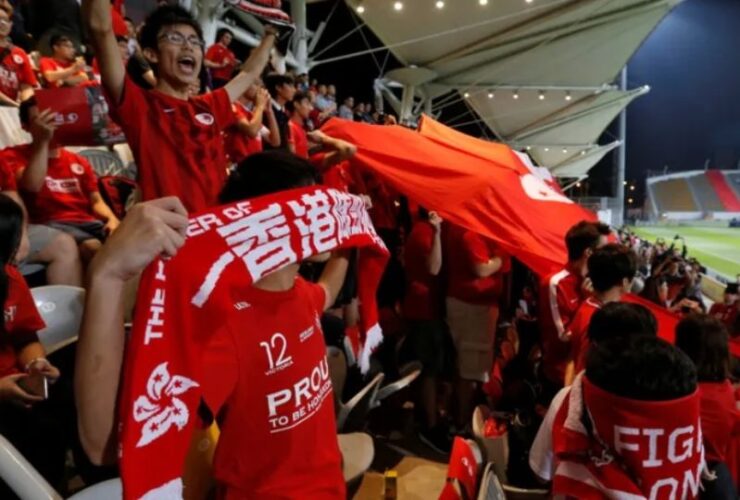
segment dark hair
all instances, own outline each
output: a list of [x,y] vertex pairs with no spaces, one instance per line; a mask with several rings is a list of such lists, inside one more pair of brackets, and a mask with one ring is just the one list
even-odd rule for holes
[[579,260],[587,249],[596,249],[602,236],[608,236],[610,231],[608,226],[600,222],[581,221],[570,228],[566,234],[565,241],[568,252],[568,259],[571,261]]
[[604,292],[614,287],[622,284],[624,279],[633,279],[636,273],[637,263],[636,256],[632,250],[624,246],[617,244],[609,244],[601,248],[595,250],[593,254],[589,257],[587,264],[588,268],[588,275],[592,282],[595,291],[600,292]]
[[[4,311],[4,305],[7,299],[9,283],[7,274],[5,270],[5,265],[12,263],[15,257],[19,247],[22,235],[23,221],[23,212],[21,207],[12,199],[4,194],[0,194],[0,306]],[[5,333],[5,319],[3,314],[0,318],[0,332]]]
[[59,33],[51,36],[49,40],[50,47],[54,47],[62,43],[69,42],[73,42],[70,37],[64,34],[59,34]]
[[216,34],[216,38],[215,38],[217,42],[221,40],[222,37],[226,34],[232,35],[232,39],[234,36],[233,32],[230,29],[226,28],[222,28],[218,30]]
[[31,97],[26,100],[21,102],[19,108],[19,116],[20,122],[22,126],[27,128],[30,124],[31,114],[31,108],[37,106],[36,97]]
[[146,19],[140,33],[139,40],[142,49],[148,48],[156,50],[158,45],[158,37],[162,29],[166,27],[180,24],[189,26],[193,28],[200,39],[204,38],[201,26],[188,11],[177,5],[163,5],[151,12]]
[[696,390],[697,378],[696,370],[690,359],[679,349],[659,338],[650,336],[631,336],[614,338],[590,345],[586,359],[586,375],[591,382],[602,389],[621,397],[647,401],[662,401],[675,399],[692,394]]
[[310,186],[316,183],[316,172],[308,161],[286,151],[274,150],[250,155],[245,159],[233,170],[220,194],[219,199],[221,203],[229,203],[295,188]]
[[699,382],[720,382],[728,378],[730,362],[729,345],[729,336],[724,324],[719,320],[708,315],[700,314],[692,314],[682,319],[676,329],[676,346],[688,355],[695,364]]
[[278,87],[285,85],[295,85],[295,82],[292,76],[283,74],[271,73],[264,76],[263,82],[272,97],[275,98],[277,94]]
[[292,114],[295,110],[295,105],[298,104],[304,100],[310,100],[311,99],[309,94],[305,92],[296,92],[292,101],[286,102],[285,106],[287,110]]
[[656,318],[651,311],[642,305],[620,302],[613,302],[605,305],[594,313],[590,321],[587,334],[591,344],[622,336],[656,336],[658,327]]

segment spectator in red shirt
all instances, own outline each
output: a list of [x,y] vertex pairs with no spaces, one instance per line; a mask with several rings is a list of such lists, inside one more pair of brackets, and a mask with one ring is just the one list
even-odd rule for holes
[[76,86],[91,82],[86,70],[87,66],[83,58],[76,56],[76,51],[74,43],[70,38],[65,35],[55,35],[50,38],[50,43],[52,50],[52,57],[42,57],[39,63],[40,71],[47,87]]
[[[38,339],[37,332],[45,327],[26,283],[16,267],[18,251],[25,236],[23,231],[24,219],[22,208],[9,197],[0,194],[0,303],[3,309],[0,319],[0,433],[14,444],[24,456],[54,487],[60,487],[64,477],[65,452],[62,425],[50,415],[49,403],[44,401],[44,377],[51,384],[59,378],[61,372],[46,359],[44,349]],[[15,498],[14,494],[0,480],[0,498]]]
[[238,63],[237,59],[233,52],[228,48],[233,38],[233,33],[225,28],[221,28],[216,35],[216,43],[207,49],[205,56],[204,63],[205,67],[210,69],[213,88],[216,89],[223,87],[231,78]]
[[309,139],[306,130],[306,126],[313,108],[309,94],[302,92],[297,92],[292,100],[286,103],[286,108],[290,115],[289,129],[290,131],[290,148],[293,153],[302,158],[309,159]]
[[439,276],[442,265],[442,244],[441,240],[442,220],[436,212],[429,212],[420,208],[418,218],[414,223],[404,248],[404,260],[406,267],[406,289],[402,307],[403,315],[408,324],[409,332],[405,342],[409,345],[413,357],[422,363],[423,369],[419,390],[418,403],[423,414],[423,421],[419,436],[421,440],[434,449],[441,453],[449,452],[450,443],[446,427],[438,424],[438,397],[440,379],[450,373],[451,356],[449,352],[451,344],[443,313],[442,292]]
[[28,224],[28,218],[24,203],[18,193],[16,179],[16,171],[25,166],[26,162],[12,149],[5,149],[0,154],[0,193],[14,200],[22,209],[25,216],[24,231],[27,236],[21,240],[29,245],[22,245],[17,254],[21,273],[30,272],[32,264],[42,264],[46,266],[46,279],[48,284],[82,286],[82,267],[77,246],[73,238],[62,232],[43,225]]
[[728,283],[726,286],[723,297],[723,303],[718,302],[713,304],[709,311],[709,315],[720,320],[728,329],[732,329],[736,318],[740,311],[740,296],[738,293],[738,283]]
[[729,378],[730,372],[730,357],[728,347],[729,338],[726,328],[718,319],[702,314],[693,314],[683,319],[678,325],[676,331],[676,346],[686,353],[696,366],[699,384],[702,434],[708,467],[718,477],[714,481],[706,479],[702,483],[705,489],[703,498],[737,498],[735,487],[725,462],[729,448],[730,441],[740,434],[740,414],[737,410],[733,386]]
[[[326,349],[318,322],[320,314],[332,304],[343,282],[348,263],[345,252],[337,252],[329,260],[317,285],[298,277],[298,263],[268,275],[241,290],[250,306],[241,310],[237,324],[228,324],[207,348],[205,372],[209,375],[203,382],[204,401],[219,421],[221,433],[214,460],[214,473],[220,498],[305,498],[344,499],[346,495],[336,434],[336,426],[331,392],[315,406],[311,417],[278,433],[271,433],[268,418],[267,393],[277,387],[293,387],[294,382],[326,362]],[[93,461],[114,460],[116,455],[111,436],[115,426],[115,405],[124,350],[123,318],[119,315],[124,280],[141,270],[162,253],[173,254],[184,242],[187,220],[181,206],[172,198],[137,206],[93,262],[86,308],[87,313],[80,337],[76,378],[82,440]],[[221,198],[224,203],[251,198],[284,189],[313,184],[314,170],[307,162],[285,152],[266,152],[248,157],[229,178]],[[263,339],[276,345],[281,342],[299,345],[298,334],[313,330],[291,355],[293,362],[268,375],[256,362],[242,363],[238,360],[264,359]],[[249,336],[237,334],[245,323],[255,326]]]
[[139,185],[144,200],[178,194],[189,211],[204,209],[215,204],[226,177],[228,162],[225,154],[222,132],[235,121],[231,103],[244,93],[259,76],[266,64],[275,38],[275,28],[266,27],[266,35],[236,76],[222,88],[210,93],[193,97],[189,95],[190,85],[198,83],[203,59],[202,29],[188,12],[178,6],[161,6],[149,15],[140,34],[140,41],[143,52],[155,71],[157,80],[155,89],[147,92],[128,78],[117,47],[106,0],[83,0],[83,12],[101,68],[102,82],[105,88],[112,114],[125,133],[138,167]]
[[587,277],[587,261],[594,250],[606,244],[610,231],[607,225],[596,222],[582,221],[570,228],[565,238],[568,255],[568,262],[564,269],[544,277],[540,283],[539,319],[543,354],[542,369],[546,388],[543,392],[546,406],[558,390],[563,386],[565,371],[569,354],[570,324],[579,306],[592,290],[591,282]]
[[27,53],[22,49],[13,45],[10,36],[12,25],[12,20],[6,10],[0,9],[0,56],[0,104],[15,106],[19,106],[21,101],[28,100],[33,94],[33,90],[38,84],[33,67]]
[[[53,135],[56,127],[54,114],[47,109],[35,115],[31,129],[33,142],[28,160],[28,166],[17,173],[32,223],[45,224],[69,234],[79,243],[80,254],[84,262],[89,262],[100,247],[103,240],[117,228],[119,221],[102,198],[97,185],[97,178],[90,165],[84,158],[65,149],[52,145]],[[22,118],[27,118],[27,113],[22,113]]]
[[613,302],[619,302],[624,294],[630,291],[637,267],[636,255],[627,247],[616,244],[609,244],[601,248],[596,249],[587,261],[588,277],[591,281],[593,289],[592,295],[583,301],[576,312],[569,326],[571,351],[570,358],[565,377],[565,385],[570,385],[576,374],[585,369],[585,359],[589,344],[589,338],[587,334],[592,315],[606,304]]
[[458,382],[457,387],[458,406],[457,425],[462,428],[469,424],[472,415],[475,392],[479,385],[487,382],[493,366],[493,352],[495,333],[499,312],[498,302],[503,288],[502,274],[510,268],[509,259],[493,241],[462,227],[449,225],[446,229],[445,260],[447,267],[447,289],[446,306],[448,323],[457,353]]
[[239,163],[249,155],[263,151],[263,140],[267,140],[273,146],[279,145],[279,133],[272,106],[270,104],[270,96],[266,89],[255,83],[236,101],[232,105],[236,119],[236,123],[227,129],[224,137],[227,155],[232,163]]

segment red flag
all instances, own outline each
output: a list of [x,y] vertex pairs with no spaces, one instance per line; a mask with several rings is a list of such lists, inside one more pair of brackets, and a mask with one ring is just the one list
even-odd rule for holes
[[397,190],[428,209],[436,211],[449,221],[490,238],[540,275],[561,269],[567,259],[564,236],[570,227],[581,220],[597,220],[593,213],[574,203],[531,172],[508,146],[477,139],[458,132],[424,116],[419,132],[398,126],[377,126],[335,119],[329,121],[323,128],[327,134],[357,144],[358,152],[353,161],[377,174]]
[[656,318],[658,325],[658,336],[674,345],[675,342],[675,331],[679,321],[679,317],[665,308],[648,300],[633,294],[625,294],[620,301],[641,305],[650,310]]

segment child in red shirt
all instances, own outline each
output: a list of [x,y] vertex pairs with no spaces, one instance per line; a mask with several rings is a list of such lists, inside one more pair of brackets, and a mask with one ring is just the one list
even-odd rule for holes
[[191,86],[200,83],[198,78],[204,58],[202,29],[188,11],[176,6],[161,6],[149,15],[140,34],[141,49],[158,76],[156,87],[149,91],[139,88],[127,75],[116,44],[107,0],[84,0],[83,10],[100,65],[101,75],[112,113],[125,133],[138,167],[139,183],[144,200],[173,195],[180,196],[186,208],[192,211],[214,206],[225,181],[228,162],[225,155],[222,132],[235,121],[231,105],[259,76],[266,64],[275,38],[275,29],[268,26],[262,42],[252,53],[239,74],[222,88],[207,94],[191,97],[189,91]]
[[710,470],[716,473],[717,480],[703,480],[706,498],[737,498],[735,488],[729,477],[726,463],[731,441],[740,436],[740,413],[736,408],[734,390],[729,378],[729,338],[726,328],[718,319],[706,315],[694,314],[688,316],[681,321],[676,329],[676,345],[688,355],[696,366],[699,385],[702,435],[706,453],[706,460]]

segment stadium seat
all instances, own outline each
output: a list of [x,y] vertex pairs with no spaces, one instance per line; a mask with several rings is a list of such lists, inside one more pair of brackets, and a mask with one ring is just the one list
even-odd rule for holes
[[372,404],[376,396],[378,389],[384,378],[384,374],[379,373],[361,390],[346,403],[340,403],[337,418],[337,428],[339,432],[344,433],[364,430],[367,423],[366,417],[372,408]]
[[85,292],[83,288],[61,285],[51,285],[31,289],[31,293],[38,310],[47,327],[38,332],[39,339],[46,351],[47,355],[52,353],[76,341],[80,328],[84,306]]
[[695,202],[688,183],[685,178],[674,178],[652,184],[651,188],[659,213],[670,212],[694,212],[701,211]]
[[357,432],[348,434],[338,434],[338,440],[339,446],[342,456],[342,464],[344,479],[347,483],[351,482],[361,477],[369,468],[374,458],[374,446],[372,437],[365,433]]
[[86,149],[79,151],[79,154],[89,161],[97,176],[101,177],[108,176],[125,176],[125,168],[124,164],[116,154],[106,150],[94,149]]
[[16,494],[21,500],[61,500],[62,498],[46,481],[38,472],[4,436],[0,435],[0,477]]
[[490,461],[485,467],[478,496],[478,500],[505,500],[506,496],[503,488],[494,470],[493,464]]
[[421,373],[423,368],[421,362],[412,362],[402,366],[399,372],[401,374],[399,379],[382,387],[378,390],[372,405],[373,408],[378,407],[383,400],[409,386]]
[[486,419],[490,417],[490,411],[488,407],[480,405],[475,408],[472,419],[472,430],[475,441],[477,442],[485,455],[486,460],[492,463],[496,475],[501,482],[505,484],[507,481],[507,476],[506,471],[508,463],[509,452],[508,445],[508,436],[486,437],[484,431]]
[[327,349],[327,355],[329,371],[329,374],[332,381],[334,397],[336,403],[340,402],[343,392],[347,374],[347,367],[346,358],[343,352],[338,347],[329,346]]
[[725,210],[715,190],[712,186],[705,173],[688,178],[689,185],[695,198],[704,212],[721,212]]

